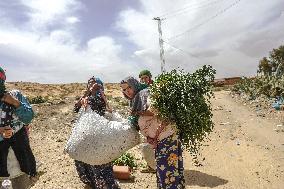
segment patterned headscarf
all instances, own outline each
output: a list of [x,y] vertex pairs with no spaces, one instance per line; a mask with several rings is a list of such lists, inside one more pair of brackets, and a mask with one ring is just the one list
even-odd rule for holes
[[[120,84],[124,84],[127,83],[134,91],[134,97],[139,91],[139,81],[135,79],[136,78],[129,76],[131,77],[127,77],[120,82]],[[128,100],[132,100],[130,98],[123,93],[124,97],[128,99]]]
[[134,97],[131,99],[123,93],[124,96],[129,100],[130,100],[130,106],[133,112],[134,111],[141,111],[146,110],[145,107],[147,102],[147,98],[149,95],[149,90],[147,89],[147,85],[146,85],[139,83],[139,81],[132,77],[128,77],[121,81],[121,84],[127,83],[134,91]]

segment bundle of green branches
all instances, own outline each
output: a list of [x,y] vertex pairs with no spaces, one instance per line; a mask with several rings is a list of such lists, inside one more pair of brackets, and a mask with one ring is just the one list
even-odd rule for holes
[[210,99],[213,95],[212,88],[213,86],[214,76],[216,72],[211,66],[203,66],[202,68],[191,74],[180,70],[173,70],[170,72],[164,73],[158,76],[150,89],[151,93],[151,100],[154,106],[158,111],[158,115],[163,119],[175,122],[183,145],[193,156],[197,154],[202,142],[207,138],[208,134],[212,131],[213,127]]

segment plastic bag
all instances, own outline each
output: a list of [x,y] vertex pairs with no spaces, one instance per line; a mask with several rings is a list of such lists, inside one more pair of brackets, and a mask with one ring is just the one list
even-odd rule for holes
[[139,146],[142,152],[144,158],[147,163],[148,166],[155,170],[156,170],[156,165],[155,154],[155,150],[153,148],[151,144],[148,143],[144,143]]
[[7,170],[10,175],[10,178],[15,178],[23,174],[25,174],[20,170],[20,166],[18,161],[15,155],[13,150],[11,149],[13,148],[9,148],[9,150],[7,158]]

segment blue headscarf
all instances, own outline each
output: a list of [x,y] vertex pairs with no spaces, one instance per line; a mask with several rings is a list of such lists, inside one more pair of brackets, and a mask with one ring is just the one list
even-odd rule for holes
[[[97,84],[101,85],[101,90],[104,91],[104,88],[102,80],[100,78],[92,76],[88,81],[87,86],[87,88],[88,90],[90,86],[89,86],[92,82],[96,82]],[[100,95],[100,91],[99,89],[96,93],[96,96]]]
[[102,90],[104,90],[104,88],[102,80],[99,78],[95,78],[96,83],[100,84],[102,86]]

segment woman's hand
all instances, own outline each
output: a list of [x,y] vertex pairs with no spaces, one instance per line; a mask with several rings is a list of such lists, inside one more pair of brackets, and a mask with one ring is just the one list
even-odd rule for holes
[[156,149],[158,141],[157,142],[157,138],[153,138],[147,137],[146,141],[147,139],[147,143],[151,144],[154,150],[155,149]]
[[1,100],[6,103],[12,105],[17,108],[20,107],[21,104],[20,104],[19,100],[18,100],[12,96],[8,93],[5,93]]
[[100,84],[96,83],[95,82],[92,86],[91,85],[89,89],[92,94],[95,95],[97,91],[101,89],[102,87]]
[[86,110],[88,105],[88,97],[83,98],[81,99],[81,103],[82,107]]
[[111,113],[113,112],[112,108],[108,105],[107,104],[106,109],[107,111]]
[[1,127],[0,130],[0,134],[1,134],[3,138],[11,138],[13,135],[13,129],[11,127],[7,126],[3,127]]

